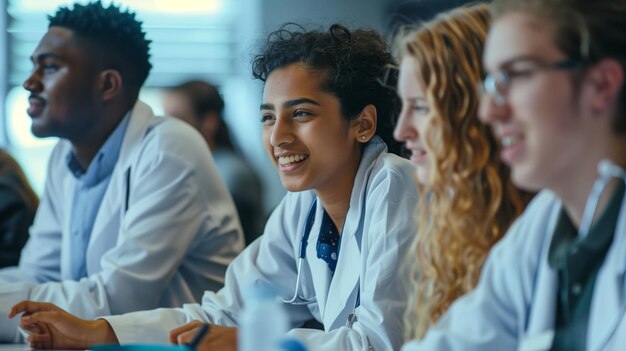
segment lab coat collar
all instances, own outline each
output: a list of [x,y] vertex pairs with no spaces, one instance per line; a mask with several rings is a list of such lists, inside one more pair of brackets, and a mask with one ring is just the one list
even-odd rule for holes
[[328,293],[329,298],[324,307],[320,306],[320,311],[324,311],[323,318],[324,325],[326,330],[332,330],[345,325],[347,316],[354,311],[359,288],[359,280],[361,268],[361,242],[363,234],[363,224],[366,211],[366,200],[370,176],[380,154],[386,150],[386,146],[380,137],[374,137],[365,147],[355,179],[351,195],[350,204],[341,236],[341,246],[337,266]]
[[[155,118],[150,107],[142,102],[137,101],[131,112],[130,120],[127,127],[123,140],[118,160],[113,170],[110,183],[107,189],[116,189],[106,191],[97,214],[92,231],[93,235],[89,242],[87,250],[91,252],[93,246],[99,243],[99,237],[108,232],[107,230],[101,230],[104,226],[115,222],[111,220],[112,213],[119,211],[121,216],[122,212],[117,204],[124,203],[119,197],[125,196],[126,190],[126,185],[121,179],[118,174],[127,170],[129,163],[134,159],[130,155],[137,152],[141,140],[147,131],[150,123],[155,123]],[[61,273],[64,280],[70,277],[68,268],[71,262],[68,255],[62,255],[61,259],[62,263]],[[63,183],[63,189],[71,189],[74,187],[76,180],[74,176],[68,173],[64,178]],[[100,268],[100,260],[87,260],[87,268],[88,272],[98,271]],[[59,147],[63,148],[62,154],[65,154],[71,150],[71,144],[66,140],[61,140]],[[71,216],[64,216],[63,227],[63,231],[69,233]],[[64,211],[70,214],[73,204],[73,199],[64,203]],[[72,237],[63,235],[63,246],[67,248]]]
[[[108,188],[117,190],[111,191],[107,190],[104,197],[96,218],[92,232],[102,234],[108,232],[102,229],[110,220],[112,213],[117,212],[122,218],[126,209],[117,206],[109,206],[109,204],[124,204],[128,186],[127,177],[119,177],[120,172],[127,172],[131,163],[135,160],[138,150],[141,145],[141,141],[149,129],[149,123],[155,124],[155,117],[150,107],[141,101],[137,101],[134,107],[131,111],[131,115],[125,135],[124,135],[119,157],[112,174],[111,181]],[[89,247],[98,243],[97,236],[90,240]],[[98,270],[100,267],[89,267],[87,269]]]
[[127,130],[123,140],[122,147],[120,151],[120,156],[118,162],[118,167],[120,164],[124,168],[130,162],[131,154],[134,154],[134,149],[140,144],[139,142],[148,131],[148,126],[153,120],[155,116],[150,107],[144,103],[138,100],[133,107],[131,116]]
[[[626,268],[626,196],[623,201],[618,220],[614,239],[606,258],[597,275],[589,318],[589,326],[587,332],[587,350],[602,350],[626,314],[626,282],[625,278]],[[547,259],[547,250],[551,241],[558,214],[561,208],[561,204],[553,207],[546,219],[550,221],[549,225],[542,224],[538,227],[549,228],[544,241],[533,295],[531,299],[531,308],[524,338],[528,339],[555,329],[556,296],[558,289],[558,280],[555,271],[549,267]]]

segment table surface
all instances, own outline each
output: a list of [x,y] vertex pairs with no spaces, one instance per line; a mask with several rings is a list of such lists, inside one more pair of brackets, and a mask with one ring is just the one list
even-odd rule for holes
[[[0,343],[0,351],[32,351],[35,349],[31,349],[27,344],[4,344]],[[75,350],[55,350],[58,351],[77,351]]]
[[26,344],[0,344],[0,351],[31,351],[30,347]]

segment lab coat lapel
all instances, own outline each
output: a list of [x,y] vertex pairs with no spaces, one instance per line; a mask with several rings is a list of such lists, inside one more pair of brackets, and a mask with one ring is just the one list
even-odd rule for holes
[[622,203],[620,215],[617,224],[613,243],[608,252],[606,260],[598,273],[595,285],[594,292],[589,319],[589,326],[587,336],[587,342],[588,350],[601,350],[614,333],[619,324],[624,321],[626,310],[626,286],[624,276],[626,269],[626,197]]
[[329,294],[329,299],[326,304],[323,321],[326,330],[332,330],[344,325],[347,319],[348,314],[354,311],[359,284],[360,268],[361,264],[360,249],[354,235],[342,237],[341,250],[340,256],[333,279],[330,285]]
[[[537,214],[536,219],[535,228],[549,228],[545,235],[540,249],[537,276],[531,298],[529,314],[523,337],[520,344],[520,350],[531,349],[548,349],[552,343],[553,334],[555,325],[555,319],[558,285],[558,278],[556,272],[549,266],[548,257],[549,249],[555,229],[558,216],[560,212],[561,206],[555,206],[549,214]],[[532,347],[527,348],[527,342],[533,340],[545,340],[540,347],[536,348]]]
[[138,148],[149,124],[153,119],[154,115],[150,107],[138,100],[131,113],[132,113],[122,144],[119,157],[111,176],[111,180],[106,191],[96,217],[88,247],[87,268],[89,274],[101,270],[99,260],[92,261],[88,257],[102,257],[102,253],[107,251],[115,245],[121,228],[120,224],[123,217],[124,211],[127,182],[126,172],[135,159],[134,154],[138,152]]
[[332,278],[332,276],[327,264],[325,261],[317,257],[317,246],[324,210],[319,201],[318,200],[315,212],[315,220],[311,230],[306,251],[306,259],[310,268],[314,288],[318,306],[322,318],[324,321],[324,315],[323,313],[328,300],[329,288]]
[[330,298],[327,302],[323,319],[326,330],[332,330],[345,325],[348,315],[354,311],[359,288],[359,281],[362,263],[361,254],[361,243],[368,183],[376,159],[385,149],[385,145],[377,138],[369,143],[364,150],[361,162],[355,178],[350,201],[350,207],[346,217],[342,232],[340,252],[335,273],[330,286],[329,293]]
[[[546,254],[541,256],[540,266],[537,278],[533,299],[531,304],[532,308],[529,313],[528,327],[526,333],[528,338],[537,335],[553,330],[555,323],[556,301],[558,286],[558,279],[555,271],[549,267]],[[543,246],[546,252],[550,241],[548,240],[548,244]],[[547,240],[551,238],[551,236],[547,236]]]
[[[76,184],[76,180],[72,174],[69,171],[63,181],[62,188],[66,191],[63,196],[67,196],[67,199],[63,203],[63,210],[67,215],[63,216],[62,231],[63,235],[62,236],[61,265],[61,277],[63,280],[74,279],[71,269],[72,262],[71,259],[72,255],[71,250],[71,240],[73,240],[71,230],[71,217],[74,198],[74,192]],[[67,146],[67,152],[71,151],[71,146]],[[67,141],[61,141],[65,143]]]

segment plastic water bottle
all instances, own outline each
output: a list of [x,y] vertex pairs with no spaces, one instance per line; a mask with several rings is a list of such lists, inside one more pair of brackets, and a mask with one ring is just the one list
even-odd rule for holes
[[267,286],[255,286],[244,293],[244,307],[240,322],[240,328],[238,332],[238,351],[276,351],[280,350],[280,343],[288,330],[288,317],[283,304],[278,297],[275,289]]

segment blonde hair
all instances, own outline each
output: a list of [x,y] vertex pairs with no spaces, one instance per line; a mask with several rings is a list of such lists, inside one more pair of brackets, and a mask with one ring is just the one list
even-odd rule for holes
[[417,216],[419,224],[412,254],[417,254],[417,266],[414,256],[407,258],[412,266],[410,286],[413,292],[405,318],[409,338],[418,337],[447,310],[454,300],[472,290],[477,283],[482,266],[490,249],[503,235],[514,219],[522,212],[527,200],[509,179],[509,169],[501,162],[499,146],[491,130],[477,118],[480,93],[477,87],[483,75],[481,64],[482,53],[491,17],[487,5],[476,5],[469,7],[463,7],[442,14],[418,28],[399,35],[396,56],[400,59],[409,56],[416,60],[430,109],[435,117],[431,119],[425,142],[430,157],[431,175],[427,183],[420,187],[422,194]]

